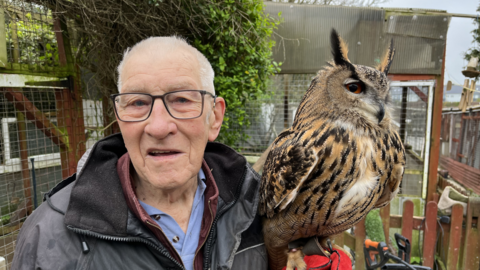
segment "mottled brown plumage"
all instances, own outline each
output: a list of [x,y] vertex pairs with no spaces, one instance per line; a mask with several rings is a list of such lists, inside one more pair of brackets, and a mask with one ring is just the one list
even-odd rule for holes
[[[316,236],[323,238],[340,233],[352,227],[362,219],[370,210],[386,206],[397,193],[403,175],[405,163],[405,152],[400,138],[391,123],[391,115],[387,74],[395,52],[391,43],[385,57],[377,69],[350,63],[347,56],[347,46],[333,29],[331,37],[334,60],[315,77],[300,104],[292,127],[279,135],[274,142],[264,167],[261,188],[260,214],[264,217],[264,236],[269,258],[270,269],[275,270],[280,269],[287,264],[287,245],[294,240]],[[291,270],[296,264],[292,258],[289,262]],[[357,94],[359,88],[364,90]]]

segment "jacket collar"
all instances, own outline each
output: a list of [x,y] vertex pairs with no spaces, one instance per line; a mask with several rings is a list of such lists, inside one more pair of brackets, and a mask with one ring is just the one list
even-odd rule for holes
[[[97,142],[91,150],[72,190],[69,205],[65,217],[65,224],[81,229],[88,230],[107,235],[123,237],[127,235],[128,207],[117,171],[117,161],[127,152],[121,133],[104,138]],[[220,143],[208,142],[205,152],[204,159],[210,170],[204,173],[213,175],[213,179],[222,179],[216,182],[220,198],[227,203],[235,200],[239,195],[247,164],[245,158],[231,148]]]

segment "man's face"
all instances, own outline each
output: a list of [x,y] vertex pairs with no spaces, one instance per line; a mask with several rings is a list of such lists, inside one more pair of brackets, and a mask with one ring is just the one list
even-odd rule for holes
[[[202,163],[205,147],[208,140],[213,141],[218,135],[223,118],[225,104],[223,98],[217,98],[217,104],[213,110],[213,97],[205,95],[204,109],[202,115],[198,118],[186,120],[179,120],[171,117],[160,99],[156,100],[150,116],[147,120],[140,122],[118,122],[124,139],[125,144],[136,172],[141,180],[146,181],[154,187],[166,190],[178,188],[186,184],[190,180],[195,179]],[[147,93],[153,95],[162,95],[169,92],[179,90],[203,90],[199,73],[199,65],[195,57],[190,53],[184,50],[177,51],[164,56],[155,56],[139,53],[132,55],[124,65],[122,76],[122,86],[121,93]]]

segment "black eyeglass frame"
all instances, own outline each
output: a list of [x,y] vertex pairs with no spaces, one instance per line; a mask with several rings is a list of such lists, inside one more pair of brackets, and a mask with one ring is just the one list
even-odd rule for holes
[[[146,93],[122,93],[109,95],[113,103],[115,114],[116,114],[118,119],[123,122],[141,122],[147,120],[150,116],[154,106],[156,98],[160,98],[161,99],[167,111],[172,118],[180,120],[186,120],[198,118],[203,114],[204,107],[205,95],[207,94],[213,97],[214,99],[214,106],[213,106],[215,109],[216,100],[217,96],[212,94],[209,92],[205,90],[179,90],[175,91],[169,92],[163,95],[153,95]],[[199,92],[202,96],[202,107],[201,111],[199,115],[195,117],[185,118],[180,118],[173,116],[169,109],[170,108],[166,105],[164,97],[170,94],[180,92],[186,92],[188,91],[192,91]],[[117,109],[115,103],[115,99],[117,96],[126,95],[130,95],[132,94],[140,94],[150,96],[152,99],[152,106],[151,104],[150,110],[147,116],[142,120],[132,120],[130,121],[126,120],[122,120],[118,114]]]

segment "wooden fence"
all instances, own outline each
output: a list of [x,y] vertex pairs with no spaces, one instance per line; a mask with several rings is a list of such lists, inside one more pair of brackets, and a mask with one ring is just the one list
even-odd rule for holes
[[[422,265],[433,268],[435,263],[438,269],[458,270],[456,269],[475,270],[480,270],[480,233],[478,227],[478,219],[480,215],[480,198],[470,197],[467,206],[467,213],[465,218],[463,214],[463,206],[459,204],[453,205],[449,223],[440,222],[437,216],[438,204],[434,201],[427,202],[425,217],[414,216],[414,205],[412,201],[408,200],[404,202],[403,209],[403,215],[390,215],[388,207],[383,208],[380,212],[384,229],[385,239],[389,239],[389,234],[390,228],[401,228],[401,234],[412,242],[413,230],[423,231]],[[363,249],[363,245],[366,237],[364,220],[355,226],[353,235],[347,232],[335,238],[335,243],[341,246],[345,245],[355,252],[355,269],[365,269],[365,262]]]

